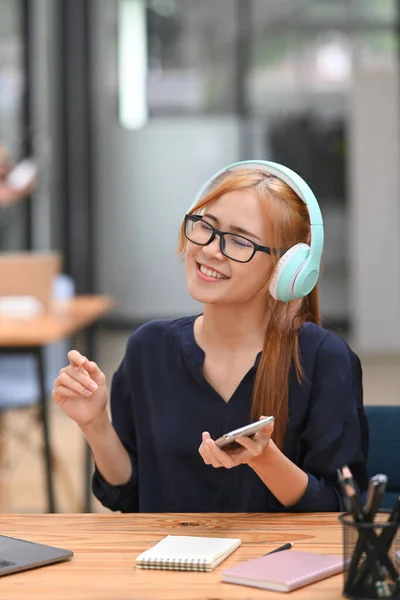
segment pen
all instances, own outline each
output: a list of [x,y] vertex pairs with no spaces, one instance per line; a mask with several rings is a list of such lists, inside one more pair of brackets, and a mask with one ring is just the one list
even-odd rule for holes
[[344,484],[344,478],[342,472],[340,468],[338,468],[337,471],[338,480],[343,492],[343,500],[345,508],[347,512],[351,512],[351,502],[345,491]]
[[360,504],[359,499],[351,472],[348,466],[344,466],[342,469],[343,481],[343,485],[345,493],[349,499],[351,504],[351,511],[353,515],[354,521],[359,522],[364,522],[364,514]]
[[274,553],[279,552],[285,550],[291,549],[293,547],[294,543],[293,542],[289,542],[265,554],[264,556]]
[[366,499],[364,507],[364,514],[365,514],[367,518],[372,514],[372,506],[374,499],[376,495],[376,489],[379,485],[377,481],[372,478],[371,478],[369,482]]
[[399,522],[400,520],[400,496],[398,496],[396,503],[392,511],[388,520],[390,522]]
[[378,509],[379,508],[384,494],[386,490],[387,482],[387,475],[379,474],[374,476],[370,479],[367,496],[366,502],[364,508],[365,520],[372,522]]

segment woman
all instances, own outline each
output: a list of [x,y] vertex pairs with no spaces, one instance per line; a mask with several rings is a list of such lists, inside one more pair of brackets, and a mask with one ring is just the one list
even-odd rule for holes
[[[309,187],[298,175],[281,165],[260,161],[233,164],[215,175],[199,193],[183,223],[180,236],[180,252],[184,255],[189,294],[204,305],[202,315],[150,322],[139,328],[130,338],[124,359],[114,376],[111,391],[111,422],[107,413],[107,391],[105,377],[96,364],[74,350],[69,353],[70,364],[59,372],[52,398],[79,425],[91,446],[96,464],[92,487],[97,498],[111,510],[153,512],[209,512],[336,511],[344,509],[335,469],[348,463],[361,490],[366,486],[367,431],[362,406],[362,374],[359,360],[343,340],[320,326],[317,283],[323,240],[322,221],[318,205]],[[238,438],[241,448],[221,450],[214,443],[219,436],[265,415],[274,415],[275,423],[258,432],[254,438]]]

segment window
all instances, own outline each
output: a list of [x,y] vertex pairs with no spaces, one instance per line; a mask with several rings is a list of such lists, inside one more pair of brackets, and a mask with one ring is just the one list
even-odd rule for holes
[[[20,3],[15,0],[1,0],[0,5],[0,142],[5,146],[12,162],[18,161],[21,156],[23,140],[22,123],[22,111],[24,87],[23,54],[23,42],[21,28],[21,20]],[[22,249],[25,245],[25,230],[26,212],[22,202],[13,206],[4,208],[0,207],[0,250]]]
[[148,104],[151,116],[234,113],[235,108],[234,92],[236,23],[235,4],[232,0],[149,0],[147,12],[148,54]]

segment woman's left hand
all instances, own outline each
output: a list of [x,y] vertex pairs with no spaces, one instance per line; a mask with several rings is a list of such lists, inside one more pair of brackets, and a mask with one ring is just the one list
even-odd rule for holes
[[[224,467],[228,469],[235,467],[242,464],[249,464],[256,459],[261,456],[268,446],[273,430],[274,424],[272,423],[267,425],[256,433],[252,438],[248,437],[240,437],[235,440],[243,447],[230,449],[228,447],[224,450],[219,448],[211,438],[209,432],[203,432],[202,437],[202,442],[199,448],[199,452],[205,463],[216,468]],[[266,418],[261,415],[260,419]]]

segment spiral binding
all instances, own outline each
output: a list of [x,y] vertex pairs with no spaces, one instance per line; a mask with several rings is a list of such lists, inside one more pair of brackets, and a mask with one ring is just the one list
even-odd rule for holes
[[137,562],[137,567],[144,569],[162,569],[167,570],[190,571],[207,571],[211,570],[210,567],[205,559],[190,559],[186,558],[178,559],[171,559],[167,558],[158,560],[154,559],[148,559],[144,558]]

